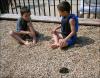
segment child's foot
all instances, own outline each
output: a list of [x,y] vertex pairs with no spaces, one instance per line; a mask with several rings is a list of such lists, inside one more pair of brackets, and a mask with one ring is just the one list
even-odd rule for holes
[[58,48],[58,45],[57,44],[53,44],[52,43],[51,48],[54,49]]
[[27,41],[25,41],[24,45],[29,46],[31,44]]
[[36,44],[36,40],[32,40],[34,41],[31,43]]

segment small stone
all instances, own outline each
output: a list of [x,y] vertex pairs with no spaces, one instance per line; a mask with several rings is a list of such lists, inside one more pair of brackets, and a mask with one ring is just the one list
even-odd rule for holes
[[60,73],[64,74],[69,73],[69,69],[65,67],[64,67],[60,69],[59,73]]

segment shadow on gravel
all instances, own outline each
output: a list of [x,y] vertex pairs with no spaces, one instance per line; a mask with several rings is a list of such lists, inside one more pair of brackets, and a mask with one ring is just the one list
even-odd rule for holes
[[76,39],[76,44],[79,44],[80,48],[81,47],[92,44],[96,41],[91,38],[83,36],[79,36],[77,40]]
[[38,37],[39,41],[50,41],[52,37],[50,36],[45,36],[44,34],[40,34],[39,39]]
[[66,50],[70,48],[79,47],[81,47],[92,44],[96,41],[91,38],[83,36],[79,36],[76,41],[74,45],[63,48],[62,50]]

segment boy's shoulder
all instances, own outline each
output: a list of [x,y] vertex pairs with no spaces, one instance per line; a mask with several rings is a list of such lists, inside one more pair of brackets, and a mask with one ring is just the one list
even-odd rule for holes
[[77,16],[74,14],[70,14],[68,17],[69,22],[71,20],[75,20],[75,22],[78,22],[78,16]]
[[74,14],[70,14],[68,17],[69,19],[72,18],[74,18],[78,17]]
[[18,23],[22,22],[22,18],[21,17],[17,19],[17,23]]
[[22,24],[26,24],[28,22],[26,21],[22,18],[21,17],[17,19],[17,23]]
[[74,14],[70,14],[66,17],[62,16],[61,18],[63,19],[66,18],[66,20],[70,20],[72,17],[72,19],[79,18]]
[[17,22],[17,26],[25,25],[27,23],[21,18],[22,17],[18,18],[16,24]]

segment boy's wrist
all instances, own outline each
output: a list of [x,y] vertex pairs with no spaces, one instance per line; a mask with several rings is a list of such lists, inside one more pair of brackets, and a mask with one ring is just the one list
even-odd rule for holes
[[67,37],[63,39],[66,41],[69,39]]

